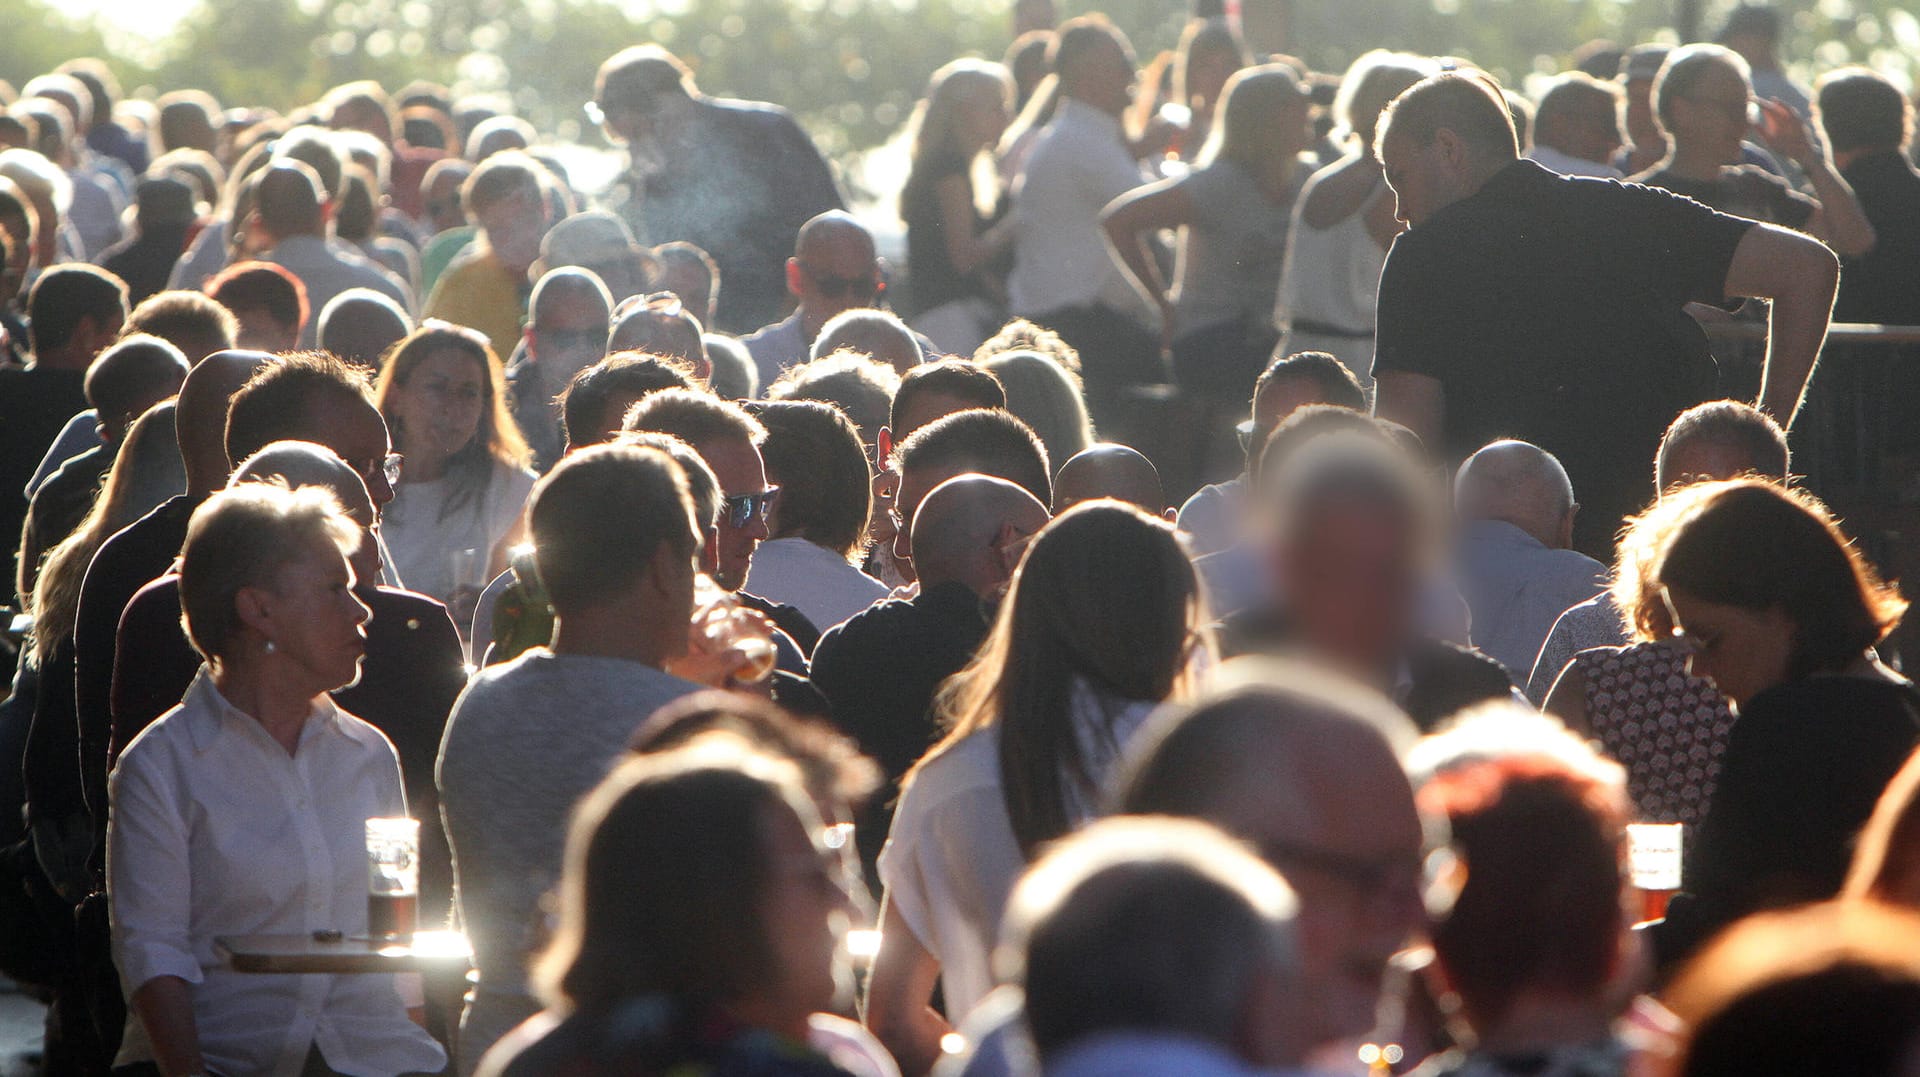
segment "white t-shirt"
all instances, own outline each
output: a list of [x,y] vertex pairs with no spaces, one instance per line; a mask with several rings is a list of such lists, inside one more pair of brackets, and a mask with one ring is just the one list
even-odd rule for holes
[[475,550],[474,577],[467,582],[478,588],[488,583],[486,571],[494,546],[510,533],[519,518],[536,478],[530,470],[509,467],[495,462],[484,487],[455,502],[457,481],[449,475],[430,481],[402,481],[382,515],[381,530],[400,580],[406,588],[448,602],[458,582],[453,577],[455,555],[464,550]]
[[[946,1009],[955,1016],[967,1014],[995,986],[990,961],[1006,899],[1027,864],[1004,808],[999,761],[999,727],[990,727],[965,738],[928,762],[904,789],[878,866],[890,908],[897,910],[926,950],[940,961]],[[1131,737],[1157,705],[1153,702],[1103,700],[1083,684],[1074,687],[1073,710],[1087,772],[1102,784]],[[1068,786],[1069,815],[1077,825],[1095,817],[1095,804],[1085,802]]]
[[756,548],[744,587],[747,592],[773,602],[795,606],[821,633],[843,622],[888,595],[888,586],[850,564],[835,552],[798,536],[764,541]]

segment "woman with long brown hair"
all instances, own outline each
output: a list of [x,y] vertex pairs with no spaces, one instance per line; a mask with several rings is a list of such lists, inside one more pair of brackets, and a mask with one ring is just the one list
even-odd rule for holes
[[1104,779],[1129,738],[1155,706],[1186,691],[1196,652],[1204,653],[1205,604],[1184,549],[1171,526],[1127,506],[1105,501],[1078,506],[1051,523],[1034,538],[978,658],[944,686],[937,706],[949,731],[908,774],[879,869],[886,888],[882,945],[870,986],[866,1018],[908,1073],[925,1072],[947,1029],[927,1006],[936,977],[943,983],[947,1013],[958,1019],[994,985],[988,962],[1006,896],[1038,849],[1094,817]]
[[506,551],[524,532],[521,513],[536,477],[528,468],[529,450],[508,409],[502,364],[482,333],[431,319],[400,342],[381,369],[376,398],[406,465],[392,502],[383,512],[383,536],[402,584],[454,606],[456,624],[465,624],[471,611],[460,604],[506,566]]

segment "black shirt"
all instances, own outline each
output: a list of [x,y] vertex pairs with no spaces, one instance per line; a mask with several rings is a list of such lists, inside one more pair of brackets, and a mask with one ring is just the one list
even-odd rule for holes
[[[946,223],[937,193],[938,186],[949,177],[958,176],[966,181],[970,200],[973,195],[969,163],[953,154],[941,154],[924,164],[910,176],[902,195],[901,215],[906,227],[908,269],[914,312],[921,313],[957,300],[988,295],[978,273],[964,275],[953,265],[946,233]],[[972,225],[976,234],[985,228],[986,222],[975,209]]]
[[1684,864],[1685,895],[1676,899],[1656,938],[1662,964],[1684,957],[1721,927],[1760,909],[1827,899],[1837,894],[1849,870],[1855,840],[1885,788],[1920,741],[1920,696],[1911,685],[1861,677],[1817,676],[1765,690],[1744,706],[1728,737],[1716,787]]
[[1655,170],[1633,178],[1633,182],[1668,190],[1692,199],[1721,212],[1796,229],[1804,229],[1818,208],[1818,202],[1794,189],[1785,179],[1755,165],[1745,164],[1723,169],[1719,179],[1702,181],[1680,176],[1668,170]]
[[1648,187],[1558,175],[1524,159],[1497,173],[1477,194],[1449,206],[1395,240],[1380,284],[1375,372],[1406,372],[1438,379],[1445,391],[1445,445],[1433,447],[1455,462],[1499,437],[1520,437],[1554,453],[1566,468],[1581,506],[1575,545],[1608,562],[1617,524],[1651,498],[1653,456],[1665,428],[1678,412],[1709,397],[1715,386],[1706,336],[1684,309],[1687,302],[1723,303],[1726,275],[1739,242],[1754,222],[1714,212],[1696,202]]
[[27,589],[35,587],[40,566],[33,563],[71,535],[91,510],[114,457],[114,449],[97,445],[64,463],[49,476],[33,494],[21,538],[21,577]]
[[[0,367],[0,539],[17,555],[13,543],[19,538],[29,508],[26,487],[55,438],[73,416],[87,409],[83,371],[36,366],[28,367]],[[0,598],[13,590],[15,564],[10,556],[3,567],[8,571],[4,584],[0,584]]]
[[1920,173],[1895,149],[1864,156],[1850,163],[1842,174],[1854,192],[1877,236],[1875,245],[1866,254],[1844,258],[1834,313],[1834,321],[1911,325],[1920,324]]
[[825,160],[791,114],[775,105],[697,97],[685,122],[659,149],[660,170],[645,178],[643,196],[620,207],[648,244],[687,241],[707,251],[719,266],[721,283],[716,314],[719,332],[748,333],[783,317],[788,301],[784,266],[794,250],[799,228],[815,214],[845,207]]
[[940,684],[968,664],[987,632],[988,617],[975,593],[962,583],[950,582],[937,585],[912,598],[881,601],[828,631],[816,649],[812,666],[812,683],[828,699],[835,723],[879,762],[889,782],[856,830],[870,872],[886,836],[899,780],[932,744],[938,732],[932,706]]

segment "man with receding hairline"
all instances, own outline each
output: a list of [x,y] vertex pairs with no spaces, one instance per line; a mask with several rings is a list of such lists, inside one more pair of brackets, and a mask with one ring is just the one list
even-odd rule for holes
[[876,305],[884,287],[873,235],[849,214],[836,209],[815,216],[800,227],[792,257],[786,261],[786,286],[798,305],[790,315],[741,339],[755,361],[761,386],[771,386],[786,369],[808,362],[814,342],[827,322],[844,311]]
[[1501,663],[1516,686],[1524,686],[1549,630],[1563,611],[1594,596],[1605,586],[1607,567],[1569,548],[1578,506],[1564,469],[1552,455],[1528,443],[1508,440],[1487,445],[1461,465],[1454,485],[1458,533],[1454,554],[1455,574],[1471,613],[1471,636],[1476,646]]
[[1839,269],[1832,252],[1806,235],[1721,214],[1664,191],[1555,174],[1519,157],[1510,116],[1489,75],[1458,70],[1431,77],[1403,93],[1386,111],[1378,136],[1381,160],[1408,230],[1395,240],[1381,279],[1375,364],[1378,414],[1406,425],[1439,454],[1456,461],[1497,437],[1520,437],[1558,456],[1587,505],[1576,526],[1576,548],[1609,561],[1616,525],[1651,497],[1644,464],[1672,416],[1710,394],[1714,372],[1704,333],[1684,309],[1692,301],[1718,306],[1747,295],[1772,299],[1770,342],[1760,401],[1762,408],[1790,423],[1825,334]]
[[544,471],[558,461],[565,444],[557,396],[579,372],[604,358],[613,299],[607,287],[591,271],[577,267],[562,267],[550,270],[535,284],[529,300],[529,315],[520,346],[510,360],[505,373],[512,415],[534,452],[537,466]]

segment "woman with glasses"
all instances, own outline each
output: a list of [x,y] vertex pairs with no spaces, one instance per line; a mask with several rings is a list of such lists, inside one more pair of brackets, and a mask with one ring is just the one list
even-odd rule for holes
[[1877,659],[1872,649],[1898,624],[1907,606],[1895,588],[1881,581],[1817,500],[1762,480],[1741,479],[1697,485],[1665,496],[1651,512],[1662,535],[1652,572],[1680,639],[1691,652],[1690,670],[1713,680],[1739,715],[1727,742],[1716,787],[1687,859],[1684,885],[1656,939],[1664,961],[1684,956],[1719,929],[1754,910],[1832,898],[1845,880],[1854,839],[1874,809],[1876,800],[1920,740],[1920,692]]
[[467,625],[477,591],[507,565],[507,551],[523,534],[522,511],[536,477],[528,467],[529,451],[507,408],[501,363],[481,333],[431,320],[397,344],[381,373],[376,398],[405,464],[383,517],[382,533],[401,584],[452,606],[456,624]]
[[1128,740],[1157,704],[1185,693],[1196,661],[1211,648],[1195,634],[1207,617],[1194,573],[1172,526],[1119,503],[1102,501],[1073,508],[1033,538],[993,627],[972,664],[946,683],[936,704],[951,730],[907,775],[879,870],[886,888],[882,919],[883,942],[870,983],[866,1020],[909,1073],[925,1072],[939,1055],[941,1038],[951,1029],[928,1006],[936,981],[944,988],[945,1010],[956,1021],[972,1009],[995,983],[988,964],[1006,896],[1039,847],[1094,817],[1104,782]]

